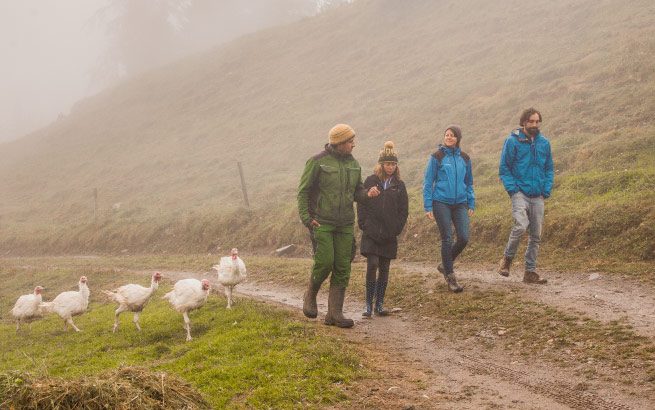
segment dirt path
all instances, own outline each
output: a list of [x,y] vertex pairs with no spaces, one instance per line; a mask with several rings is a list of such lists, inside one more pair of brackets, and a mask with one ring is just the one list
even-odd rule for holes
[[[483,288],[491,288],[497,290],[505,290],[510,289],[532,300],[559,308],[563,310],[578,313],[602,322],[617,320],[626,320],[638,334],[655,338],[655,290],[649,287],[629,279],[623,279],[600,273],[564,273],[546,272],[542,275],[550,280],[546,286],[525,286],[522,282],[522,272],[516,268],[508,279],[497,274],[494,267],[485,266],[467,267],[457,271],[458,277],[464,285],[474,283]],[[433,265],[422,263],[402,262],[398,265],[407,272],[422,274],[428,280],[436,281],[441,279],[436,277]]]
[[[573,371],[507,355],[501,350],[481,347],[478,340],[464,340],[455,345],[445,337],[441,338],[427,331],[415,317],[402,311],[390,317],[369,319],[361,319],[361,301],[349,294],[346,301],[345,314],[356,321],[355,328],[347,330],[333,328],[335,333],[368,351],[366,361],[379,374],[379,378],[355,386],[356,408],[404,408],[408,409],[451,408],[590,409],[627,409],[654,408],[652,402],[640,395],[632,395],[620,386],[601,381],[583,383]],[[568,309],[574,309],[599,319],[630,317],[637,311],[640,315],[632,324],[644,334],[652,335],[652,300],[646,297],[629,297],[614,290],[618,284],[605,278],[592,281],[582,281],[582,276],[550,277],[551,285],[542,287],[524,287],[516,277],[507,279],[479,269],[470,269],[460,273],[463,282],[474,282],[485,286],[501,288],[509,286],[540,301]],[[282,287],[271,281],[250,281],[237,286],[238,294],[271,303],[294,311],[300,316],[302,289]],[[435,280],[431,267],[427,265],[402,262],[402,268],[409,272],[424,274],[427,281]],[[179,272],[162,272],[171,279],[204,275]],[[319,311],[323,313],[327,310],[326,292],[319,293]],[[323,314],[315,322],[322,327]],[[595,299],[598,303],[589,303],[588,297]]]

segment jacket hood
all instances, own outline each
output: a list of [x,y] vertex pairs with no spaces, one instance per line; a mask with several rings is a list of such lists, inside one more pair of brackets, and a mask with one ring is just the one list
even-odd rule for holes
[[326,143],[324,149],[330,154],[334,156],[339,159],[354,159],[354,157],[350,154],[343,154],[336,150],[332,145],[328,143],[327,145]]
[[447,155],[450,154],[458,155],[461,153],[461,149],[458,147],[450,148],[442,144],[439,144],[438,146],[438,150],[442,151],[443,153]]
[[[516,128],[511,134],[512,136],[516,138],[520,141],[522,142],[529,141],[529,137],[524,133],[522,128]],[[543,133],[542,135],[541,130],[534,139],[543,138],[544,138]]]

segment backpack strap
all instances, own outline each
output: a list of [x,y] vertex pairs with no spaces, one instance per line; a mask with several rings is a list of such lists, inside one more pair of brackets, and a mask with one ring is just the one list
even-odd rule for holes
[[[440,164],[442,159],[445,155],[443,151],[439,150],[432,154],[432,155],[438,162]],[[462,151],[460,151],[460,155],[465,161],[470,162],[470,156],[466,153]]]
[[437,160],[439,166],[444,156],[445,155],[443,151],[439,150],[438,150],[431,155]]

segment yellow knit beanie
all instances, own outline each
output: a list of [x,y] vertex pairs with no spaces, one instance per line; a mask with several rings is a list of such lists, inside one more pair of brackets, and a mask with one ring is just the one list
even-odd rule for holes
[[329,143],[333,145],[338,145],[345,142],[351,138],[355,137],[355,133],[353,129],[349,125],[343,124],[336,124],[329,132]]
[[394,149],[394,145],[393,141],[388,141],[384,143],[384,148],[380,151],[378,163],[389,162],[398,162],[397,152]]

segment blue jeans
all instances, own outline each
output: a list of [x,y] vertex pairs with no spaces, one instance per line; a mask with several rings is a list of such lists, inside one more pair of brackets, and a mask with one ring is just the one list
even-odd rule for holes
[[526,231],[529,231],[528,243],[525,255],[525,269],[528,271],[535,271],[541,236],[544,216],[544,198],[540,196],[532,198],[527,196],[520,191],[512,195],[511,199],[512,205],[512,214],[514,222],[504,254],[508,258],[513,259],[517,252],[517,249],[521,238]]
[[[435,201],[433,203],[433,214],[435,218],[441,238],[441,250],[442,264],[446,274],[450,274],[454,272],[453,263],[456,258],[463,250],[468,243],[469,235],[469,226],[468,207],[466,203],[451,205]],[[453,235],[452,228],[454,226],[457,238],[453,244]]]

